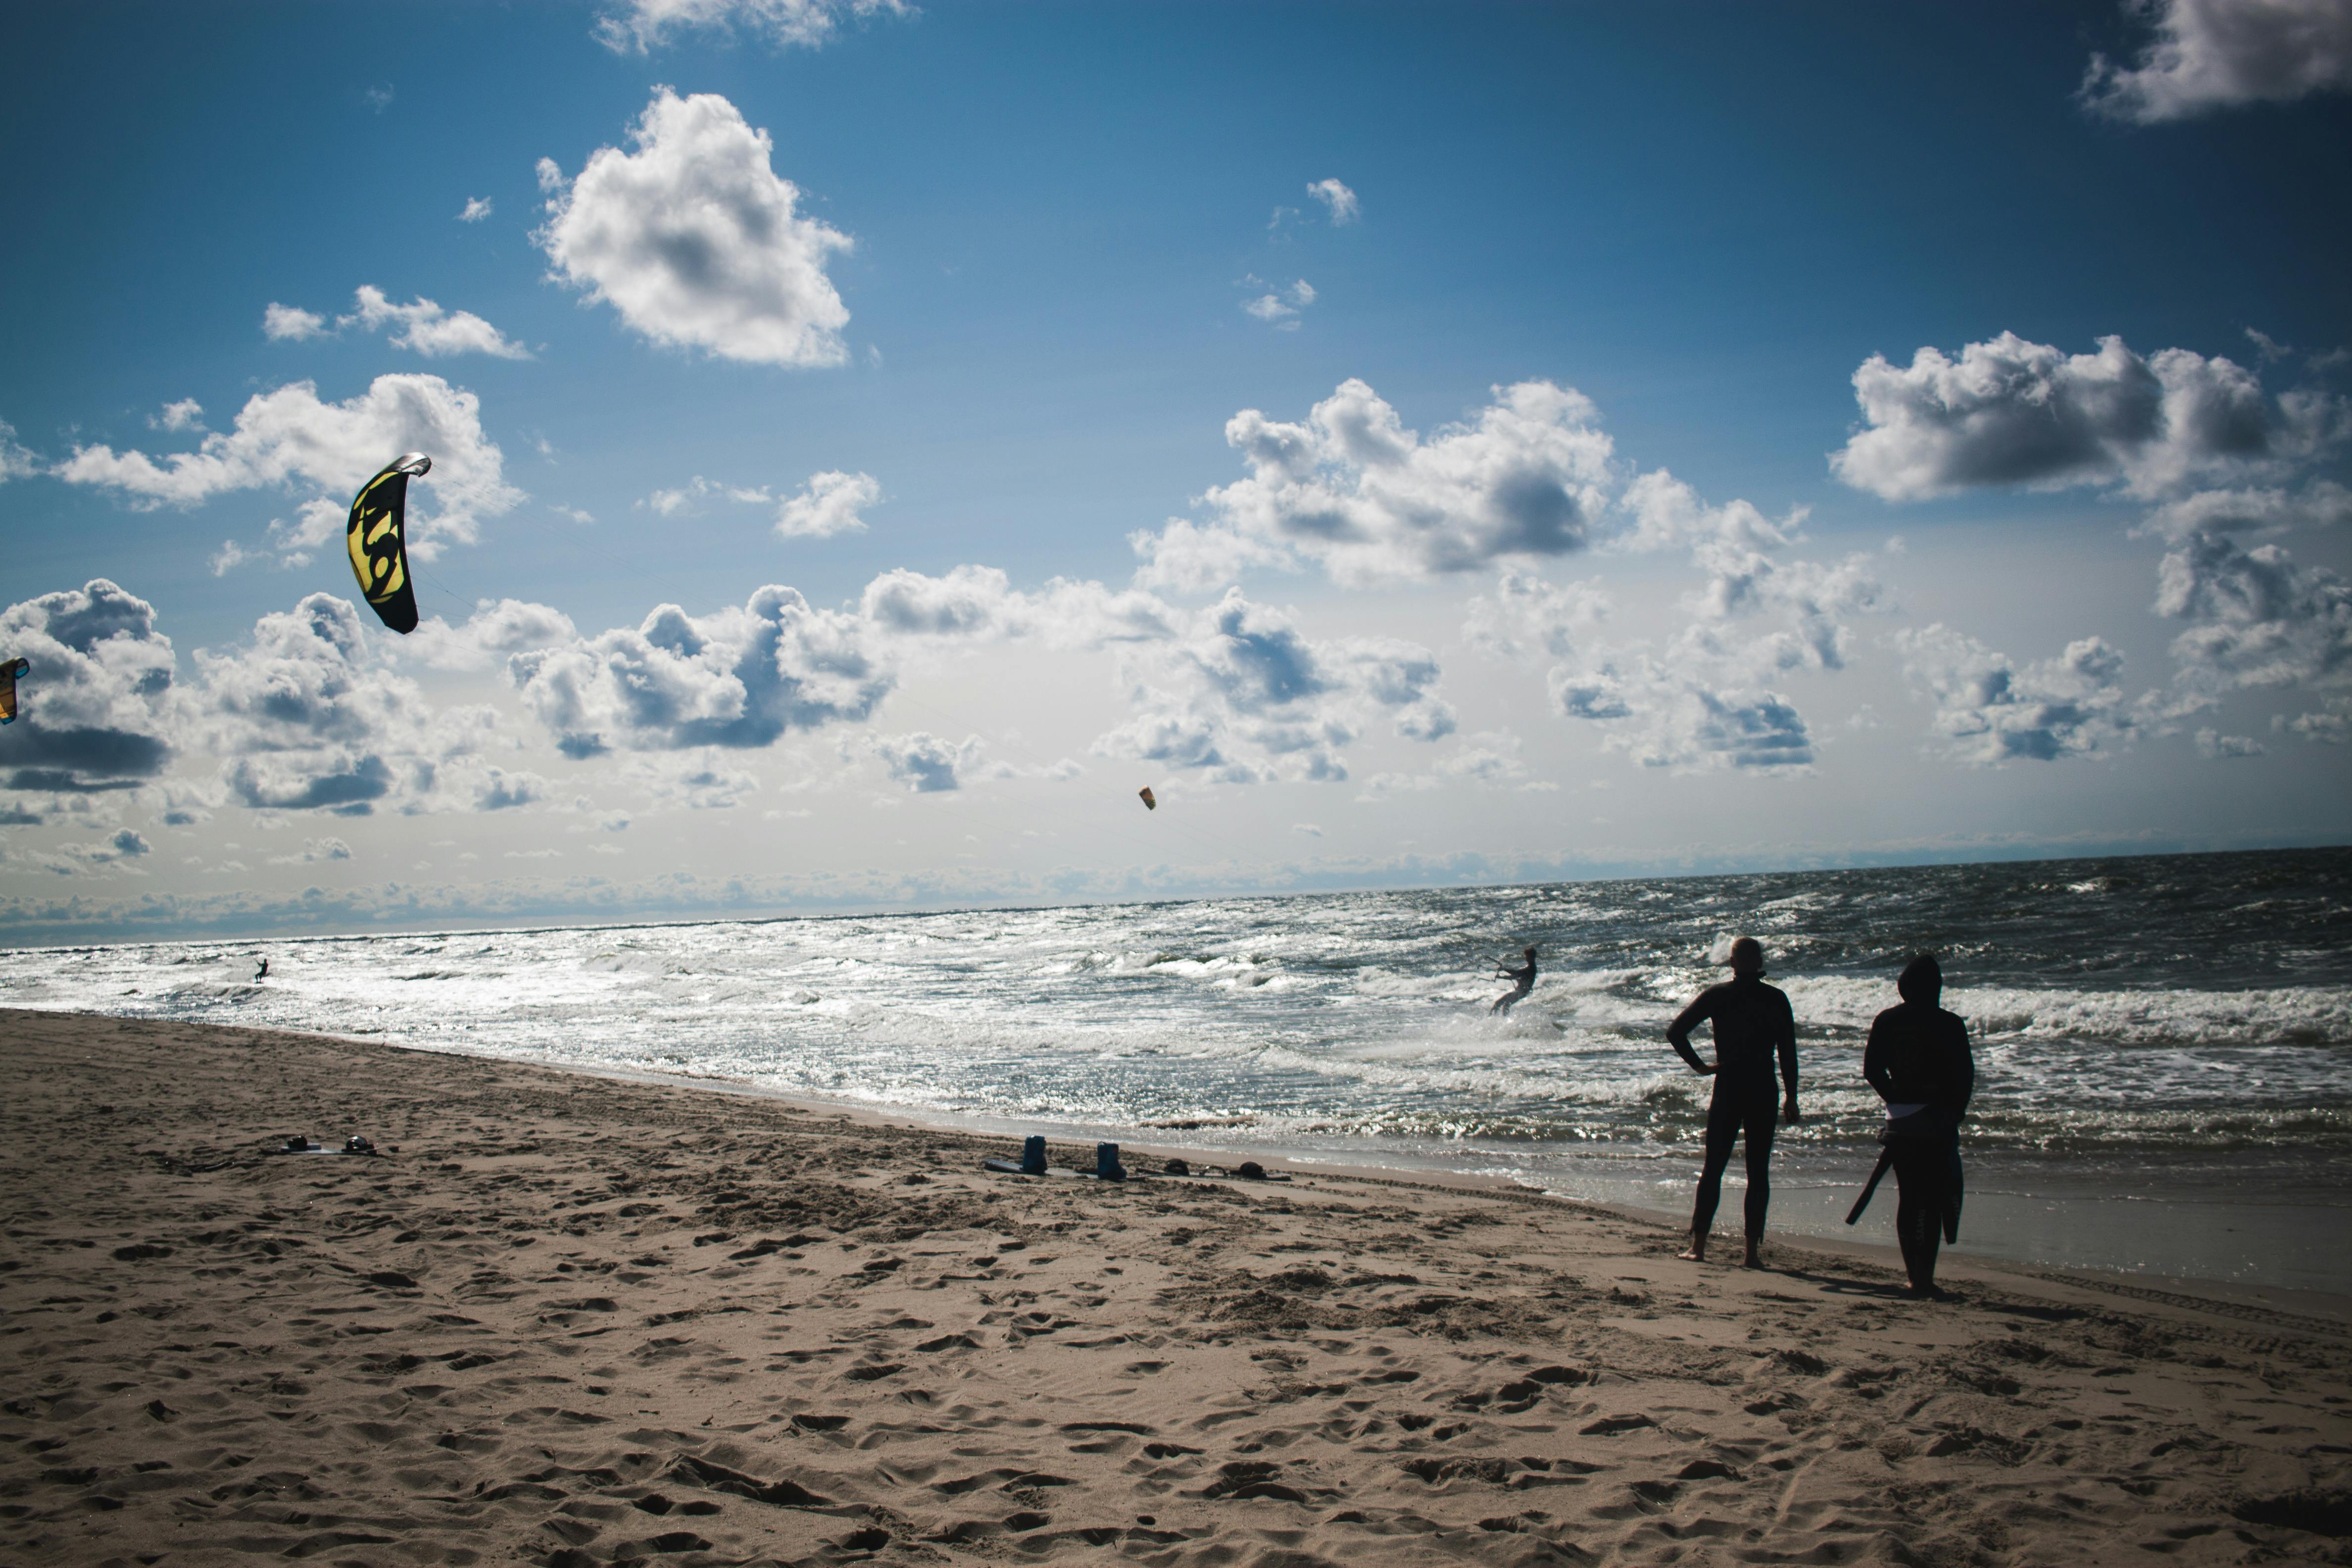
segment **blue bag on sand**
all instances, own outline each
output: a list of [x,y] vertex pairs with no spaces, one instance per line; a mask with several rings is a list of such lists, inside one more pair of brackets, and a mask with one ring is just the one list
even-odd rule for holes
[[1042,1175],[1046,1173],[1047,1165],[1045,1137],[1041,1135],[1031,1135],[1024,1139],[1021,1167],[1024,1173]]
[[1097,1168],[1095,1173],[1098,1179],[1108,1181],[1124,1181],[1126,1173],[1118,1160],[1118,1145],[1114,1142],[1099,1142],[1097,1147]]

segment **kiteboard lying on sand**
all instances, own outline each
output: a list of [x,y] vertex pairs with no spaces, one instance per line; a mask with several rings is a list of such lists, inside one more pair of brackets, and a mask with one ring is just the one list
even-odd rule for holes
[[342,1154],[373,1156],[380,1152],[373,1142],[363,1135],[352,1134],[340,1146],[328,1146],[310,1142],[307,1135],[289,1135],[268,1152],[274,1154]]
[[1246,1161],[1229,1171],[1212,1167],[1196,1171],[1183,1158],[1170,1158],[1159,1172],[1129,1171],[1119,1163],[1117,1143],[1097,1143],[1096,1171],[1076,1172],[1046,1164],[1044,1137],[1033,1135],[1024,1140],[1024,1157],[1019,1161],[990,1157],[982,1162],[983,1169],[995,1173],[1039,1176],[1062,1175],[1116,1182],[1157,1176],[1171,1178],[1204,1179],[1219,1176],[1248,1181],[1290,1182],[1290,1175],[1267,1173],[1258,1163]]

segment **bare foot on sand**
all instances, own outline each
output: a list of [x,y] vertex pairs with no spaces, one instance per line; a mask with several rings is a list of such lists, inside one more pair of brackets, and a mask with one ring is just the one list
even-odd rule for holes
[[1689,1246],[1676,1256],[1682,1260],[1702,1263],[1706,1261],[1706,1237],[1695,1234]]
[[1749,1269],[1759,1269],[1764,1267],[1760,1256],[1759,1244],[1750,1240],[1746,1246],[1743,1267]]

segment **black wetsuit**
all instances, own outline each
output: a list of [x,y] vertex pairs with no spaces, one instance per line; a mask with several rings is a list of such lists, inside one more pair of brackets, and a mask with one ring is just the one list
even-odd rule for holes
[[1907,1001],[1877,1016],[1871,1027],[1864,1058],[1864,1076],[1890,1105],[1912,1103],[1927,1108],[1889,1124],[1885,1146],[1900,1188],[1895,1229],[1908,1276],[1915,1288],[1932,1291],[1939,1244],[1949,1235],[1956,1239],[1958,1215],[1956,1173],[1958,1127],[1973,1091],[1974,1066],[1964,1021],[1937,1005],[1934,990],[1921,1000]]
[[1490,1008],[1490,1014],[1498,1013],[1507,1016],[1516,1003],[1529,994],[1537,976],[1537,964],[1534,957],[1529,957],[1522,969],[1498,965],[1498,973],[1515,981],[1515,989],[1496,1000]]
[[1753,1243],[1763,1236],[1769,1200],[1769,1165],[1778,1111],[1774,1078],[1775,1058],[1790,1100],[1798,1094],[1798,1071],[1792,1009],[1784,993],[1753,976],[1743,976],[1708,988],[1676,1017],[1667,1031],[1670,1043],[1696,1068],[1703,1066],[1688,1041],[1689,1031],[1703,1020],[1712,1020],[1717,1065],[1706,1131],[1706,1155],[1693,1215],[1693,1237],[1703,1237],[1709,1229],[1719,1200],[1721,1180],[1736,1141],[1745,1137],[1747,1184],[1744,1216],[1747,1239]]

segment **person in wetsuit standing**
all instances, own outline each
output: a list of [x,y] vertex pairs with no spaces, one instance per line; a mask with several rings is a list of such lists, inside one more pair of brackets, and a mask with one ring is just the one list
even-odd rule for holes
[[1909,962],[1896,982],[1903,1003],[1878,1015],[1868,1032],[1863,1074],[1885,1102],[1888,1119],[1882,1139],[1900,1189],[1895,1228],[1913,1296],[1938,1297],[1934,1277],[1939,1247],[1948,1237],[1956,1240],[1958,1216],[1958,1132],[1973,1091],[1974,1066],[1964,1020],[1940,1007],[1941,969],[1934,954],[1921,953]]
[[1490,1008],[1490,1014],[1508,1015],[1514,1005],[1530,993],[1537,976],[1537,949],[1530,945],[1524,950],[1524,967],[1513,968],[1498,962],[1496,974],[1515,981],[1515,988],[1497,999]]
[[[1746,1140],[1745,1267],[1761,1268],[1759,1250],[1769,1203],[1769,1167],[1776,1121],[1773,1070],[1776,1059],[1786,1093],[1777,1116],[1793,1126],[1800,1121],[1798,1067],[1792,1009],[1784,993],[1763,983],[1764,957],[1759,942],[1743,936],[1733,943],[1728,959],[1734,978],[1706,989],[1672,1022],[1667,1031],[1669,1042],[1694,1071],[1715,1078],[1705,1137],[1705,1159],[1693,1213],[1690,1247],[1682,1258],[1703,1262],[1724,1174],[1736,1141]],[[1700,1021],[1712,1021],[1717,1060],[1704,1062],[1690,1044],[1690,1032]]]

